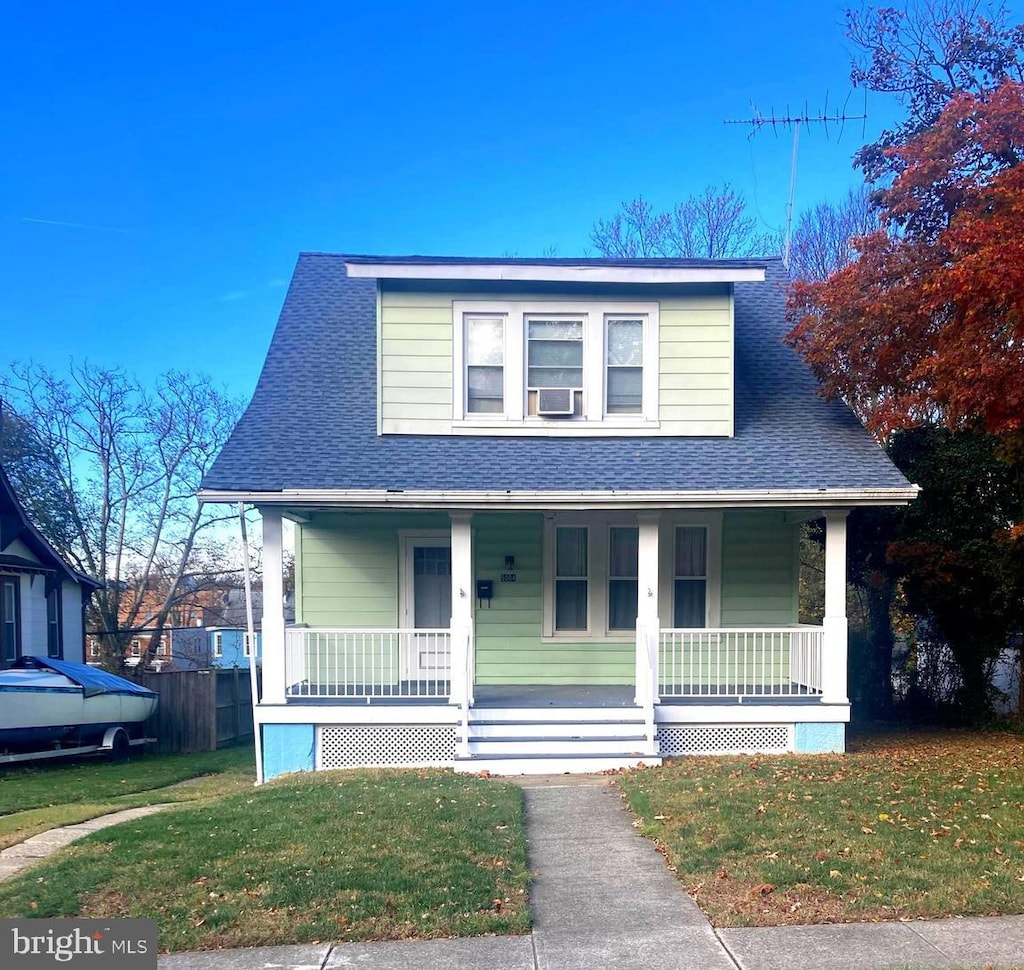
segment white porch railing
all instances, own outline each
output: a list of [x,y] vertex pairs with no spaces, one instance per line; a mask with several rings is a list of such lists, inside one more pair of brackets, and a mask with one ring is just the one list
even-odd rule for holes
[[374,698],[426,698],[449,699],[451,677],[451,632],[446,629],[355,629],[298,627],[286,630],[285,659],[286,687],[285,696],[291,698],[349,698],[370,700]]
[[816,627],[776,628],[662,629],[660,637],[659,662],[659,693],[666,698],[776,697],[819,696],[823,693],[822,674],[823,629]]

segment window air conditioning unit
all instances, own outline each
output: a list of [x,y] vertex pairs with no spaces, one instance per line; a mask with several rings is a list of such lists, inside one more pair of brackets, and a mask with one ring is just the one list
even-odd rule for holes
[[538,416],[551,417],[572,416],[574,412],[574,402],[575,392],[573,388],[543,388],[538,390],[537,411]]

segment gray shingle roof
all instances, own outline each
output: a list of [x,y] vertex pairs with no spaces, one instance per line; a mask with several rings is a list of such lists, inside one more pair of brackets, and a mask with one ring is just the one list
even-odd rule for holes
[[768,268],[766,283],[740,283],[735,286],[736,409],[734,437],[610,437],[606,438],[376,435],[376,280],[347,278],[343,256],[304,253],[299,259],[253,399],[201,486],[205,489],[268,492],[286,489],[523,490],[551,491],[580,490],[678,491],[788,489],[905,489],[908,483],[843,404],[822,400],[810,369],[780,341],[787,328],[784,318],[784,271],[777,261],[752,261]]

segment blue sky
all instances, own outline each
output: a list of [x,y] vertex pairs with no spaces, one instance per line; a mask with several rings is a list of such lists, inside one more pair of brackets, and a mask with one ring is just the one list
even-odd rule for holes
[[[4,356],[64,368],[69,358],[125,367],[146,380],[168,367],[204,371],[244,396],[255,383],[296,256],[301,250],[490,255],[584,254],[592,223],[640,193],[659,207],[726,180],[742,191],[766,230],[784,227],[793,137],[722,124],[755,112],[841,109],[850,91],[841,2],[667,2],[377,3],[321,2],[129,4],[11,0],[5,5],[0,190],[0,326]],[[796,186],[796,210],[842,195],[858,179],[849,162],[854,151],[896,116],[890,100],[872,94],[866,123],[802,132]],[[850,115],[863,112],[862,91],[845,104]]]

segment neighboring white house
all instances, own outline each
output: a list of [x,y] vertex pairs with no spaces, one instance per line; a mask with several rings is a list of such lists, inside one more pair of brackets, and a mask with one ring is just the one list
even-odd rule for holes
[[[783,344],[786,274],[777,260],[486,259],[301,255],[253,399],[200,489],[204,502],[253,502],[263,516],[263,692],[255,714],[262,731],[263,774],[344,766],[437,764],[502,773],[596,770],[698,752],[843,750],[850,707],[847,691],[846,516],[855,506],[906,504],[918,494],[843,404],[822,399],[810,370]],[[825,521],[825,618],[822,626],[798,625],[799,524],[815,517]],[[282,604],[282,519],[295,522],[296,624],[286,630]]]
[[92,593],[100,584],[75,570],[63,560],[29,520],[4,471],[0,466],[0,669],[7,667],[23,656],[49,657],[84,663],[84,610]]

